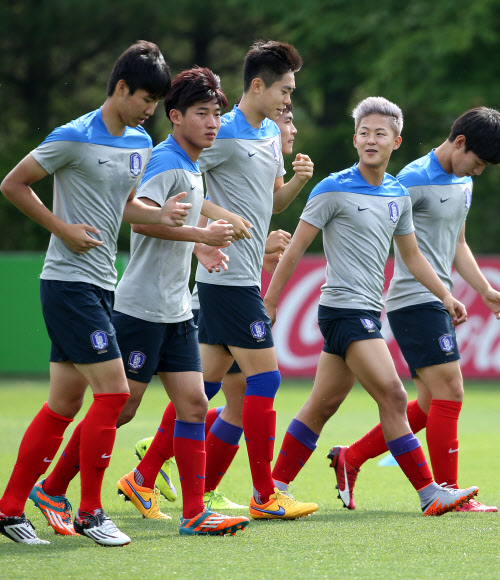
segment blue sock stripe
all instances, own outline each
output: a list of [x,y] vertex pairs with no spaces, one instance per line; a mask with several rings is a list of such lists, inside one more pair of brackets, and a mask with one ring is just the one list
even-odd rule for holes
[[243,429],[225,421],[220,417],[218,417],[213,424],[210,430],[211,433],[219,439],[230,445],[238,445],[240,439],[243,432]]
[[287,430],[287,432],[313,452],[316,449],[319,436],[303,423],[300,421],[294,418],[291,422]]
[[246,378],[247,386],[245,396],[259,396],[263,397],[274,398],[280,386],[281,378],[280,372],[278,370],[262,373],[250,376]]
[[203,441],[205,440],[205,423],[199,423],[182,421],[176,419],[175,422],[174,433],[174,437],[178,437],[183,438],[194,440]]
[[205,393],[208,399],[209,400],[210,400],[218,393],[221,388],[222,384],[222,382],[216,382],[204,381],[204,383]]
[[394,457],[410,452],[417,448],[421,446],[419,440],[412,432],[408,434],[394,440],[386,442],[388,448],[391,453]]

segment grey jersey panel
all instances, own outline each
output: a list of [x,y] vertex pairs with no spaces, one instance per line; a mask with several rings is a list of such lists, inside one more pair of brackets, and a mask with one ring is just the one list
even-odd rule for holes
[[[453,288],[451,272],[458,240],[470,206],[470,193],[472,189],[472,182],[441,185],[430,184],[408,187],[412,203],[416,237],[420,249],[449,291]],[[389,311],[412,305],[440,300],[416,280],[405,265],[396,246],[395,248],[395,271],[389,287],[385,305]]]
[[[71,251],[58,237],[51,235],[50,241],[41,278],[49,280],[76,281],[90,283],[112,291],[117,280],[117,275],[115,267],[116,243],[125,205],[130,194],[139,183],[151,153],[151,148],[129,149],[97,144],[69,141],[46,141],[31,153],[34,159],[49,173],[54,173],[54,192],[53,213],[68,224],[85,223],[98,229],[101,234],[89,234],[95,238],[101,240],[105,243],[81,255]],[[142,157],[142,167],[140,173],[132,172],[130,168],[131,155],[137,153]]]
[[[191,260],[194,242],[163,240],[131,232],[131,254],[130,261],[116,289],[114,310],[148,321],[160,323],[171,323],[180,322],[192,318],[191,305],[191,297],[188,286],[191,267]],[[197,225],[204,197],[203,184],[201,173],[195,173],[182,169],[170,169],[157,174],[146,182],[137,192],[137,197],[147,197],[162,206],[169,197],[186,190],[187,196],[181,201],[193,204],[184,223],[192,227]]]
[[[326,281],[321,290],[320,304],[337,308],[364,309],[379,311],[383,308],[382,295],[384,283],[384,270],[390,248],[393,235],[406,235],[414,232],[410,200],[407,195],[398,197],[367,195],[343,191],[326,191],[310,198],[300,219],[323,231],[323,244],[327,261],[326,274]],[[391,204],[396,204],[398,212],[391,211]],[[394,216],[398,213],[399,217],[396,222]]]

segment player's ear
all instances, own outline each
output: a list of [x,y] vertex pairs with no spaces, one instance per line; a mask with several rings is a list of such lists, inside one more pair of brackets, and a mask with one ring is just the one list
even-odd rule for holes
[[251,84],[251,88],[254,93],[259,93],[263,91],[264,88],[265,90],[265,85],[261,77],[257,77],[253,79]]
[[182,115],[181,111],[180,111],[176,109],[171,109],[169,113],[169,117],[171,121],[174,125],[179,125],[181,122],[183,116]]
[[402,137],[400,136],[398,136],[395,141],[395,143],[393,149],[393,150],[397,150],[401,145],[402,141]]
[[120,79],[117,83],[115,87],[115,93],[120,96],[125,96],[129,92],[129,88],[125,80],[124,79]]

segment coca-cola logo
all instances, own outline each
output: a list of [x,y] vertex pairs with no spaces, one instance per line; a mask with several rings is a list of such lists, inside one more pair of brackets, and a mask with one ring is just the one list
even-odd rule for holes
[[[284,376],[314,376],[319,356],[323,346],[323,339],[317,324],[317,310],[321,292],[320,288],[325,280],[326,260],[320,256],[306,256],[301,261],[282,294],[278,308],[277,321],[273,329],[273,333],[280,369]],[[457,340],[461,355],[461,365],[464,376],[474,378],[494,378],[500,374],[500,323],[485,305],[479,296],[458,274],[453,273],[454,296],[465,304],[468,312],[468,321],[456,328]],[[398,373],[403,377],[409,377],[409,372],[405,361],[395,341],[389,326],[384,310],[381,317],[382,331],[394,360]],[[500,287],[500,258],[477,259],[483,273],[495,289]],[[391,258],[386,268],[386,290],[392,275],[393,263]],[[263,295],[269,283],[270,275],[263,273]]]

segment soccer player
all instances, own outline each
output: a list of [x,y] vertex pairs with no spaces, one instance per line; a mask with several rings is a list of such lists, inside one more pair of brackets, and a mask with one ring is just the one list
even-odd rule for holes
[[[480,270],[465,240],[465,221],[471,204],[472,192],[472,177],[482,173],[486,165],[500,163],[500,112],[480,106],[466,112],[456,120],[446,141],[423,157],[407,165],[396,177],[409,190],[418,245],[446,287],[452,289],[452,266],[473,289],[479,293],[487,307],[500,319],[500,293],[493,289]],[[458,420],[462,405],[464,389],[459,362],[460,356],[454,329],[447,311],[439,300],[425,289],[409,272],[396,246],[395,251],[395,272],[389,288],[386,304],[390,326],[406,360],[417,388],[418,398],[408,403],[407,412],[409,424],[414,434],[425,427],[434,480],[458,489]],[[388,451],[380,424],[350,446],[334,446],[329,455],[336,472],[340,497],[348,509],[355,509],[353,490],[357,475],[364,461]],[[477,512],[495,512],[499,509],[471,499],[454,511]]]
[[[295,174],[285,185],[283,178],[284,171],[279,129],[275,122],[291,100],[290,96],[295,87],[295,75],[303,61],[294,46],[279,42],[255,42],[244,59],[244,93],[238,106],[223,116],[221,130],[213,147],[200,155],[200,168],[205,172],[208,196],[211,201],[237,214],[246,216],[253,225],[252,238],[230,246],[225,250],[230,258],[230,270],[209,274],[199,265],[196,276],[200,303],[199,334],[206,392],[217,391],[234,358],[246,377],[246,388],[243,404],[242,421],[247,447],[253,484],[253,494],[250,501],[250,515],[255,518],[278,519],[294,519],[317,510],[317,504],[301,504],[290,495],[275,489],[270,470],[275,432],[274,397],[279,387],[280,379],[270,324],[259,292],[264,251],[271,215],[285,210],[312,175],[313,164],[307,155],[298,154],[292,164]],[[230,451],[240,436],[242,428],[225,420],[218,428],[215,455],[220,463],[208,467],[223,473],[226,469],[226,461],[232,459]],[[241,409],[240,393],[226,391],[226,408]],[[207,439],[209,454],[213,446],[214,425]]]
[[[179,226],[184,222],[190,205],[178,203],[184,193],[170,199],[161,207],[150,207],[135,199],[135,191],[151,154],[152,142],[142,125],[154,112],[158,101],[170,89],[170,72],[162,54],[155,44],[140,40],[123,53],[116,61],[109,80],[106,100],[101,108],[54,130],[43,143],[28,155],[10,172],[1,185],[2,193],[17,207],[52,233],[41,277],[41,302],[47,329],[52,342],[50,361],[50,390],[48,399],[25,433],[12,474],[0,502],[0,532],[13,541],[28,544],[49,544],[37,536],[32,525],[23,512],[26,501],[38,479],[51,463],[62,441],[64,432],[81,407],[87,384],[93,389],[94,400],[84,419],[77,428],[81,477],[81,502],[73,525],[70,517],[62,521],[61,512],[67,514],[67,498],[61,497],[55,506],[49,505],[41,482],[36,488],[35,503],[57,521],[58,533],[85,535],[100,544],[112,546],[129,544],[130,538],[119,530],[103,511],[100,494],[103,476],[111,458],[116,428],[116,420],[128,397],[129,391],[111,317],[116,271],[114,265],[117,237],[121,221]],[[54,173],[54,213],[46,207],[31,188],[32,183]]]
[[370,97],[359,103],[353,112],[355,123],[354,145],[359,155],[359,162],[349,169],[332,174],[317,185],[312,191],[290,245],[276,269],[265,297],[265,304],[271,320],[275,319],[279,296],[305,251],[320,230],[322,229],[327,266],[318,313],[319,326],[325,341],[319,360],[312,392],[288,428],[272,475],[280,489],[287,489],[315,449],[317,440],[325,423],[336,411],[351,389],[357,379],[378,404],[384,438],[400,466],[418,493],[424,515],[440,515],[465,502],[478,492],[477,486],[465,490],[444,488],[434,482],[418,439],[412,433],[406,418],[406,392],[397,374],[387,346],[380,332],[380,316],[385,264],[393,238],[406,265],[415,277],[431,292],[440,298],[456,325],[466,320],[465,307],[453,297],[418,249],[412,222],[411,201],[407,191],[397,180],[385,172],[392,152],[400,147],[403,118],[400,107],[380,97]]

